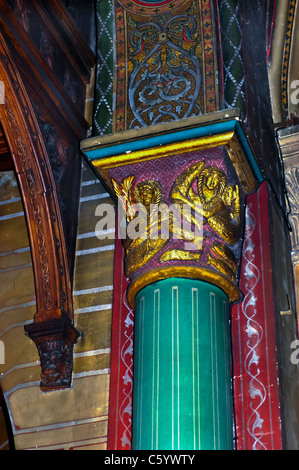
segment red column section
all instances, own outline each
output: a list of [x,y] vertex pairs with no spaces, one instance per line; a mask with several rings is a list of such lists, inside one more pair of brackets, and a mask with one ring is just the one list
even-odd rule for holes
[[132,401],[133,371],[133,329],[134,315],[132,310],[127,303],[126,294],[128,283],[124,273],[124,267],[123,263],[124,255],[122,240],[116,238],[115,243],[114,282],[113,305],[112,332],[111,359],[110,393],[109,404],[108,441],[108,450],[130,450],[131,446]]
[[246,224],[240,278],[240,288],[244,295],[243,301],[232,308],[232,331],[234,375],[234,395],[236,430],[236,446],[238,450],[281,450],[282,444],[278,375],[276,347],[271,254],[270,231],[268,207],[268,194],[267,185],[265,181],[257,192],[247,197]]

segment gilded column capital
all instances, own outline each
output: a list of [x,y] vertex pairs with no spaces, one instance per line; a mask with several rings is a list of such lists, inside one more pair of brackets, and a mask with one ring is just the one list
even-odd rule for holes
[[179,124],[173,123],[153,126],[144,133],[125,132],[120,135],[82,141],[82,151],[92,163],[118,203],[121,226],[124,230],[125,261],[125,271],[131,282],[128,291],[128,299],[132,307],[137,293],[150,283],[172,277],[199,279],[213,284],[221,288],[232,303],[240,300],[241,294],[238,288],[238,275],[242,244],[243,216],[246,194],[254,191],[262,178],[246,140],[240,123],[236,114],[226,112],[211,116],[187,119]]

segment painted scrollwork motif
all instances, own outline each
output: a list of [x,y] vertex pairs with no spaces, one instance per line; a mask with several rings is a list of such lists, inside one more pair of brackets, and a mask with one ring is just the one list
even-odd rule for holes
[[178,14],[174,16],[169,13],[156,16],[150,21],[139,23],[129,16],[129,25],[131,29],[130,40],[130,61],[133,67],[131,72],[129,86],[129,103],[134,116],[130,127],[141,127],[165,121],[177,120],[202,113],[197,101],[201,90],[201,76],[200,65],[197,55],[197,49],[199,45],[196,19],[194,14],[194,4],[185,14]]

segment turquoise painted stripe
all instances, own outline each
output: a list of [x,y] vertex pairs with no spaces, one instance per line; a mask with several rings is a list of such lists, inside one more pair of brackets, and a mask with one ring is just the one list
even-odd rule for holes
[[248,162],[255,177],[258,183],[261,184],[264,179],[264,178],[258,166],[249,144],[244,133],[240,123],[239,121],[236,121],[236,132],[239,139],[242,145],[245,155],[247,156]]
[[176,142],[227,132],[235,130],[237,134],[256,180],[260,184],[264,179],[249,145],[241,125],[239,121],[235,119],[225,121],[198,127],[189,129],[186,129],[176,132],[167,133],[163,135],[148,137],[134,141],[125,142],[118,144],[83,151],[90,161],[131,152],[150,148],[161,145],[164,145]]
[[91,161],[93,160],[135,151],[150,148],[159,145],[163,145],[175,142],[217,134],[218,133],[231,131],[235,129],[237,120],[230,120],[213,124],[184,130],[156,136],[149,137],[119,144],[87,150],[83,151]]

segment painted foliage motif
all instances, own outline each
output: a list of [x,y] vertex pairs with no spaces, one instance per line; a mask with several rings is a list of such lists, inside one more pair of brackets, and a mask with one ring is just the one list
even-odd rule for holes
[[194,2],[186,13],[174,15],[170,13],[155,16],[151,21],[136,22],[130,15],[128,20],[130,45],[129,50],[129,65],[130,69],[129,90],[129,103],[133,118],[130,123],[130,127],[144,126],[170,120],[176,120],[195,115],[202,114],[202,108],[199,97],[201,89],[202,76],[199,59],[200,53],[200,44],[198,40],[198,26],[194,13],[195,9]]
[[114,126],[116,131],[132,128],[139,128],[155,124],[177,120],[218,110],[217,60],[215,58],[213,11],[211,2],[207,0],[183,0],[153,1],[120,0],[115,3],[116,41],[116,70],[114,87],[115,95]]
[[271,280],[271,260],[270,225],[268,209],[270,190],[265,181],[260,187],[258,191],[248,196],[245,218],[245,232],[240,277],[240,288],[244,295],[242,302],[234,305],[232,309],[232,327],[234,367],[234,394],[236,429],[236,441],[238,450],[281,450],[282,446],[281,433],[281,421],[279,401],[279,393],[277,351],[275,335],[275,320],[273,298],[273,289]]

